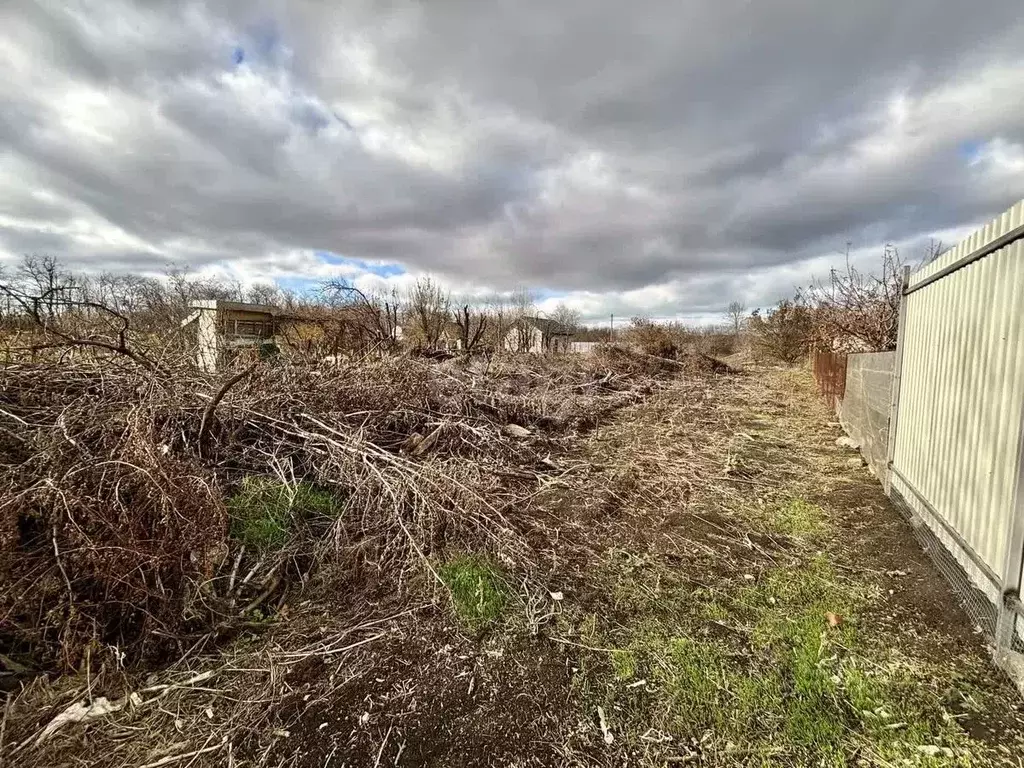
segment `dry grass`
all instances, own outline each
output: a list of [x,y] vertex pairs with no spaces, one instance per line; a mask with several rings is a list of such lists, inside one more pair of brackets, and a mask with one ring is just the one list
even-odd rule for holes
[[[52,684],[38,677],[16,700],[4,720],[6,744],[23,757],[38,746],[47,762],[69,727],[46,733],[47,723],[120,714],[137,724],[105,734],[116,745],[147,723],[147,712],[164,713],[166,698],[195,691],[232,699],[231,721],[252,725],[250,713],[283,695],[276,665],[325,655],[323,650],[295,650],[304,618],[286,621],[303,596],[346,593],[345,620],[321,622],[327,635],[356,638],[366,619],[380,621],[382,603],[403,616],[411,602],[457,598],[458,587],[437,564],[454,552],[485,552],[523,583],[526,595],[543,558],[533,545],[548,539],[544,515],[522,515],[542,490],[576,471],[559,459],[577,437],[617,409],[643,398],[681,366],[611,348],[589,358],[433,362],[389,356],[340,367],[258,365],[215,379],[182,370],[168,377],[123,361],[79,361],[73,365],[11,365],[4,369],[0,386],[5,432],[2,563],[6,577],[1,606],[10,679],[31,679],[37,669],[80,673]],[[238,644],[230,652],[246,660],[211,664],[209,653],[231,638],[268,630],[288,651],[279,657],[266,646],[253,658]],[[159,691],[140,679],[139,672],[154,663],[169,666]],[[104,756],[113,764],[129,764],[141,755],[112,748]],[[216,740],[200,746],[195,758],[217,753]],[[349,653],[342,641],[331,638],[330,656]],[[247,689],[262,693],[248,702]]]
[[[132,766],[511,765],[992,765],[1019,745],[1021,725],[969,629],[941,621],[922,605],[941,584],[918,552],[882,550],[878,542],[913,541],[867,474],[848,466],[804,373],[774,370],[718,377],[697,363],[680,376],[675,364],[629,355],[568,364],[542,360],[498,362],[488,367],[381,361],[338,372],[303,369],[264,369],[227,392],[212,424],[204,464],[230,510],[240,495],[266,513],[252,547],[269,531],[277,556],[263,558],[233,542],[215,577],[221,597],[245,582],[276,572],[288,577],[225,635],[187,648],[175,663],[149,678],[120,669],[108,653],[87,654],[82,675],[32,682],[6,712],[0,752],[27,764]],[[205,406],[201,399],[176,424],[183,436],[170,453],[189,451]],[[64,726],[38,741],[61,713],[96,714],[103,695],[110,713]],[[242,480],[255,475],[275,480],[271,494]],[[902,576],[886,574],[895,556]]]

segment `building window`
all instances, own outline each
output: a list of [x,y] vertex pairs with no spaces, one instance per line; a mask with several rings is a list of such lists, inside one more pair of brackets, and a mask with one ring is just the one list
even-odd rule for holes
[[273,322],[257,321],[227,320],[225,333],[230,337],[246,339],[267,339],[273,336]]

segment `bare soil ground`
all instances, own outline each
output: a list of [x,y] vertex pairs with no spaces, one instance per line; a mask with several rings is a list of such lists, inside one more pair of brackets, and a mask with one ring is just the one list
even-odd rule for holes
[[[35,746],[48,722],[82,694],[81,684],[35,682],[34,700],[47,702],[36,721],[17,720],[0,739],[12,760],[60,766],[335,766],[1019,765],[1024,749],[1024,716],[1018,696],[989,662],[984,643],[873,477],[834,442],[840,434],[804,371],[766,369],[726,376],[683,376],[597,427],[569,453],[549,459],[559,469],[544,477],[528,505],[508,513],[546,521],[532,528],[541,565],[525,578],[513,564],[473,555],[438,565],[447,593],[424,573],[421,604],[388,592],[354,604],[344,577],[314,601],[287,606],[289,620],[237,640],[220,656],[195,656],[142,683],[146,708],[120,698],[117,711],[67,726]],[[84,682],[93,701],[107,692]]]

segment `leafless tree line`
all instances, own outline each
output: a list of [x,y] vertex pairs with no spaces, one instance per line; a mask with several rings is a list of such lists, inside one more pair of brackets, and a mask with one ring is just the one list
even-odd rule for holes
[[[790,363],[803,359],[812,349],[839,352],[888,351],[896,348],[905,263],[897,247],[888,243],[883,249],[880,261],[872,270],[857,269],[851,262],[848,244],[843,267],[831,269],[826,280],[816,280],[763,314],[757,309],[744,321],[750,333],[755,351],[763,356]],[[928,263],[942,254],[944,249],[940,241],[932,240],[926,247],[920,263]],[[728,315],[735,317],[732,304]]]
[[[172,338],[198,301],[217,300],[269,305],[306,322],[304,326],[318,328],[316,338],[295,338],[298,345],[316,345],[322,354],[336,354],[353,349],[402,345],[422,350],[457,349],[470,353],[481,349],[528,348],[528,319],[540,315],[533,295],[525,289],[488,297],[454,297],[430,276],[420,278],[405,292],[368,293],[344,279],[327,279],[310,291],[301,293],[263,282],[249,285],[194,275],[185,270],[172,270],[160,277],[113,273],[88,274],[72,272],[51,256],[27,256],[15,267],[0,271],[0,326],[9,340],[12,333],[42,330],[59,344],[74,341],[134,356],[141,342]],[[549,318],[572,332],[580,326],[580,313],[561,304]],[[34,341],[35,348],[46,342]]]

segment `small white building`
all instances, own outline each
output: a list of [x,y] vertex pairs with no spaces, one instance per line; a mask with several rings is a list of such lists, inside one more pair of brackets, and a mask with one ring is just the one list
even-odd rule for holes
[[255,348],[274,344],[283,324],[292,318],[287,313],[274,306],[218,300],[198,300],[191,305],[192,312],[181,323],[181,328],[196,327],[197,364],[202,370],[214,372],[241,348]]
[[513,352],[522,352],[538,354],[549,352],[568,352],[573,333],[553,320],[537,317],[527,317],[515,323],[505,336],[503,343],[506,350]]

